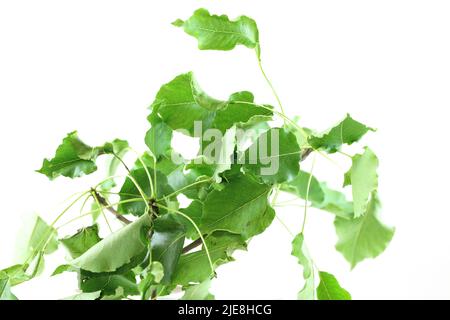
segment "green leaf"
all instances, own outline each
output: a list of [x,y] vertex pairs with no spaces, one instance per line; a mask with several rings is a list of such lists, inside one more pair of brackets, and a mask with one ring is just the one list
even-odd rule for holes
[[[95,162],[98,156],[105,154],[120,154],[128,147],[128,143],[126,141],[118,139],[99,147],[93,147],[89,146],[79,139],[77,132],[75,131],[70,133],[64,138],[62,143],[57,149],[54,157],[50,160],[44,159],[42,167],[37,172],[44,174],[51,180],[61,176],[72,178],[81,177],[81,176],[91,174],[97,170],[97,166]],[[115,171],[118,164],[117,160],[115,160],[110,163],[110,171]]]
[[20,284],[27,281],[31,279],[31,276],[26,274],[24,266],[25,265],[19,264],[8,267],[2,270],[0,270],[0,277],[2,276],[8,278],[9,280],[10,285],[13,286]]
[[217,112],[213,123],[212,124],[212,128],[216,128],[222,132],[234,125],[241,127],[251,124],[259,123],[263,121],[270,121],[273,114],[272,107],[268,105],[259,105],[251,101],[234,100],[237,98],[242,96],[243,92],[237,92],[239,93],[232,94],[227,102],[225,107]]
[[140,293],[136,284],[136,279],[135,275],[131,270],[123,274],[96,274],[80,270],[80,289],[84,292],[96,292],[101,291],[102,295],[113,295],[118,288],[122,288],[125,295],[136,295]]
[[[105,210],[104,206],[103,206],[98,202],[94,200],[91,204],[91,211],[92,221],[95,222],[99,219],[98,218]],[[109,189],[108,188],[107,186],[106,188],[101,188],[105,190]],[[113,182],[113,186],[115,183],[116,182]]]
[[172,133],[172,129],[166,124],[162,120],[158,115],[152,113],[148,118],[149,122],[151,123],[151,127],[147,133],[145,137],[145,142],[154,156],[157,158],[159,158],[167,153],[171,148]]
[[333,275],[323,271],[319,271],[320,284],[317,289],[317,295],[319,300],[351,300],[351,295],[343,288],[342,288],[337,280]]
[[115,271],[119,268],[131,262],[133,257],[137,256],[146,250],[147,246],[143,241],[141,232],[151,227],[152,223],[149,215],[144,215],[132,223],[113,233],[93,246],[82,255],[71,262],[71,265],[94,273],[111,272]]
[[[195,121],[201,122],[203,131],[213,128],[220,130],[223,133],[237,123],[245,123],[257,116],[264,116],[268,117],[272,116],[272,111],[251,102],[244,101],[240,102],[235,100],[237,94],[233,94],[228,101],[221,101],[208,96],[200,87],[191,72],[178,76],[174,79],[161,87],[152,106],[152,114],[156,113],[161,117],[162,121],[166,124],[173,130],[183,129],[185,134],[192,136],[196,134],[194,125]],[[243,96],[240,93],[238,97]]]
[[379,217],[380,202],[375,191],[369,203],[366,214],[360,217],[350,220],[337,217],[334,223],[339,241],[336,245],[336,249],[343,254],[343,255],[353,268],[360,262],[367,258],[375,258],[384,251],[390,242],[394,234],[395,228],[389,227],[382,223]]
[[[135,180],[147,197],[150,197],[151,193],[151,185],[146,170],[143,168],[139,168],[131,170],[131,175]],[[124,183],[119,192],[120,194],[120,201],[142,198],[141,194],[131,179],[127,178]],[[119,204],[118,211],[123,214],[132,214],[136,216],[141,216],[146,210],[146,205],[144,201],[137,201],[133,202]],[[158,171],[156,173],[156,177],[157,199],[174,192],[168,183],[167,179],[163,174]],[[151,167],[147,169],[153,182],[155,181],[154,175],[154,171]]]
[[160,283],[164,276],[164,266],[159,262],[155,261],[150,263],[148,267],[144,270],[143,275],[143,280],[139,283],[138,287],[142,298],[146,300],[150,299],[152,285],[154,286]]
[[357,218],[365,214],[369,203],[371,199],[370,198],[374,191],[376,191],[378,187],[378,177],[377,173],[378,163],[378,159],[374,153],[370,149],[366,147],[364,153],[353,156],[352,161],[352,165],[349,171],[344,175],[346,176],[344,184],[347,185],[351,182],[354,208],[354,216]]
[[162,264],[156,261],[155,261],[151,263],[150,272],[153,276],[155,284],[156,283],[160,283],[162,280],[164,276],[164,268]]
[[0,273],[0,300],[17,300],[17,298],[11,291],[11,284],[9,278],[5,273],[1,272]]
[[223,191],[215,190],[209,193],[204,203],[201,225],[202,231],[206,233],[216,230],[226,230],[230,232],[240,234],[247,239],[264,231],[270,224],[274,218],[275,214],[273,209],[269,206],[268,199],[268,195],[271,189],[269,185],[258,183],[252,178],[246,175],[240,175],[224,185]]
[[18,240],[16,253],[18,262],[24,263],[32,254],[44,251],[45,254],[50,254],[57,250],[58,246],[57,233],[56,229],[50,226],[39,216],[33,216],[27,223],[27,225],[21,233],[20,239]]
[[157,95],[155,101],[152,105],[152,112],[157,112],[165,123],[170,126],[173,130],[182,129],[188,130],[191,135],[194,136],[194,121],[199,121],[206,122],[214,112],[223,107],[224,103],[210,97],[201,90],[192,73],[187,73],[178,76],[168,83],[162,86]]
[[[118,168],[121,164],[121,163],[118,157],[121,158],[127,153],[129,149],[129,145],[127,141],[119,139],[115,139],[110,143],[105,144],[103,148],[107,154],[115,154],[116,156],[111,157],[108,162],[107,167],[108,167],[107,174],[109,178],[115,175]],[[102,189],[107,191],[116,186],[114,179],[109,179],[101,185]]]
[[97,170],[97,167],[95,163],[95,159],[98,155],[98,150],[87,145],[80,140],[76,131],[75,131],[68,134],[66,138],[64,138],[62,144],[58,147],[55,155],[51,160],[45,159],[41,169],[36,171],[45,175],[52,180],[61,175],[67,177],[74,178],[89,174]]
[[347,114],[346,118],[325,133],[320,136],[314,136],[310,137],[308,141],[311,146],[315,149],[324,149],[329,153],[333,153],[338,151],[343,144],[347,144],[349,145],[360,140],[368,131],[376,131],[373,129],[368,127],[357,121],[353,119]]
[[180,224],[177,219],[173,214],[168,213],[162,216],[161,216],[154,221],[154,232],[151,240],[152,256],[152,261],[160,262],[164,268],[164,277],[161,283],[166,284],[170,283],[172,275],[175,269],[182,251],[186,232],[183,224]]
[[303,288],[298,292],[297,297],[298,300],[315,300],[316,298],[316,287],[315,280],[313,276],[306,278],[305,281]]
[[205,9],[197,9],[194,13],[188,20],[184,21],[179,19],[172,24],[178,27],[182,27],[186,33],[198,39],[198,48],[202,50],[232,50],[238,45],[243,45],[252,49],[259,49],[259,34],[255,21],[245,16],[240,17],[234,21],[230,21],[226,15],[212,15]]
[[[201,201],[197,200],[193,200],[189,205],[188,207],[180,209],[181,212],[188,216],[198,225],[200,225],[203,211],[203,204]],[[190,222],[186,219],[184,217],[178,216],[178,221],[182,223],[185,227],[186,231],[186,236],[190,238],[194,238],[198,237],[198,234],[192,223]]]
[[304,287],[302,289],[298,294],[298,300],[315,300],[314,271],[314,267],[304,240],[304,237],[302,233],[299,233],[294,239],[292,243],[292,255],[298,258],[298,262],[303,268],[303,277],[305,281]]
[[[175,164],[172,160],[170,156],[166,155],[159,158],[156,163],[156,168],[161,174],[165,176],[168,183],[170,187],[174,190],[178,190],[193,182],[190,178],[190,175],[185,173],[184,170],[185,166],[184,159],[180,156],[183,163],[179,164]],[[141,157],[146,166],[151,169],[148,171],[153,171],[155,166],[154,159],[148,152]],[[135,169],[143,168],[142,164],[138,160],[135,165]]]
[[341,192],[331,189],[324,183],[322,181],[321,186],[322,190],[325,196],[324,201],[320,205],[314,206],[322,210],[324,210],[334,214],[339,217],[346,219],[351,219],[354,217],[353,208],[353,203],[347,200],[345,195]]
[[212,280],[208,279],[199,284],[193,285],[190,286],[185,289],[185,292],[181,299],[182,300],[214,300],[214,295],[208,292],[211,285],[211,281]]
[[202,141],[202,156],[199,157],[193,160],[189,166],[186,166],[187,169],[194,169],[212,178],[217,182],[221,181],[220,175],[221,173],[230,169],[234,158],[234,153],[236,145],[236,126],[233,126],[226,130],[224,135],[210,142]]
[[101,291],[97,291],[97,292],[84,293],[80,293],[63,299],[61,300],[97,300],[101,295]]
[[98,225],[95,225],[84,228],[78,231],[75,235],[61,239],[60,241],[68,250],[72,258],[76,258],[80,256],[97,243],[101,241],[101,239],[98,234]]
[[[307,194],[308,192],[308,201],[310,201],[315,205],[320,205],[325,199],[325,194],[320,183],[317,178],[313,176],[308,172],[303,171],[299,171],[299,173],[292,181],[286,182],[280,185],[280,189],[283,191],[289,192],[305,200]],[[311,177],[311,181],[309,185],[309,192],[308,189],[308,182]]]
[[122,300],[127,297],[126,293],[125,293],[123,288],[122,287],[118,287],[113,294],[107,295],[103,295],[101,298],[101,300]]
[[61,265],[56,268],[51,275],[51,276],[55,276],[61,274],[65,272],[78,272],[79,270],[78,268],[74,267],[73,266],[68,264],[63,264],[65,265]]
[[[194,283],[200,283],[208,279],[213,275],[210,267],[205,249],[204,248],[200,251],[194,252],[182,255],[180,259],[172,279],[172,283],[185,286]],[[213,263],[215,267],[233,260],[231,256],[235,249],[246,249],[245,239],[240,235],[222,231],[216,231],[210,235],[205,239]]]
[[272,128],[260,136],[255,144],[252,145],[245,153],[245,159],[241,159],[241,163],[245,163],[244,168],[245,170],[261,176],[266,183],[279,183],[291,180],[295,178],[299,171],[300,153],[300,149],[297,143],[297,140],[294,134],[282,128]]
[[[348,201],[343,193],[329,188],[325,183],[318,181],[316,177],[312,176],[308,195],[308,199],[313,207],[330,212],[342,218],[351,219],[354,215],[352,202]],[[308,187],[309,177],[310,179],[310,173],[304,171],[300,171],[296,178],[289,182],[284,183],[279,186],[281,190],[294,194],[300,198],[305,199]]]

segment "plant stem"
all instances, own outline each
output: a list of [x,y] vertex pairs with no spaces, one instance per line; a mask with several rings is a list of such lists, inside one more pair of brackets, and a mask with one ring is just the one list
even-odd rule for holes
[[156,198],[157,190],[157,186],[156,167],[156,158],[154,157],[152,157],[154,162],[154,181],[152,181],[151,176],[145,163],[140,155],[137,151],[130,147],[128,147],[128,151],[129,150],[136,154],[138,161],[140,162],[144,169],[148,178],[151,190],[151,196],[152,198]]
[[[72,219],[61,225],[56,228],[57,229],[59,229],[79,219],[92,214],[100,211],[102,209],[95,209],[81,215]],[[114,206],[126,203],[136,202],[143,201],[142,198],[136,198],[132,199],[129,199],[125,200],[105,206],[103,207],[107,209]]]
[[112,155],[118,160],[120,161],[118,162],[122,162],[121,163],[129,174],[131,174],[131,171],[127,165],[120,156],[113,152]]
[[100,203],[95,192],[95,190],[92,190],[91,193],[93,195],[94,199],[98,206],[101,210],[101,213],[111,233],[113,232],[113,231],[109,222],[104,212],[103,207]]
[[93,194],[95,198],[98,202],[99,206],[103,207],[106,209],[116,217],[117,219],[126,224],[130,224],[132,222],[126,218],[122,215],[117,212],[112,206],[108,204],[107,200],[103,197],[94,189],[92,189]]
[[[200,180],[183,187],[166,196],[163,197],[166,198],[170,198],[173,196],[177,195],[181,192],[194,186],[202,183],[207,182],[212,180],[212,178],[207,178],[209,179]],[[160,201],[164,199],[162,197],[161,199],[157,199],[157,201]]]
[[351,159],[352,159],[354,158],[350,155],[342,151],[338,150],[337,152],[340,154],[341,154]]
[[28,268],[29,264],[35,257],[40,251],[44,251],[49,240],[52,234],[52,230],[51,230],[54,226],[62,217],[66,213],[83,197],[91,191],[88,191],[84,192],[79,196],[62,211],[55,219],[50,225],[50,232],[47,232],[40,240],[36,248],[39,248],[43,242],[44,246],[39,252],[37,249],[34,249],[30,256],[27,258],[23,264],[25,272]]
[[258,50],[255,50],[256,54],[259,68],[264,78],[271,89],[272,92],[280,108],[282,114],[285,115],[285,112],[283,106],[279,97],[272,83],[263,69],[261,59],[259,55]]
[[309,197],[310,188],[313,175],[313,170],[315,163],[315,155],[311,166],[310,175],[308,181],[305,199],[304,215],[303,220],[301,231],[302,235],[304,233],[305,225],[306,225],[307,213]]
[[195,222],[188,216],[180,211],[170,208],[164,206],[157,203],[156,205],[159,207],[178,214],[182,216],[186,219],[193,225],[197,232],[200,238],[204,248],[210,265],[212,275],[213,274],[215,274],[214,266],[206,243],[204,238],[199,228]]
[[257,106],[272,112],[276,114],[286,121],[290,123],[292,125],[306,138],[310,137],[309,136],[305,131],[304,129],[300,127],[297,123],[288,117],[283,113],[275,110],[274,109],[264,105],[258,104],[253,103],[245,101],[233,101],[229,104],[233,103],[240,104],[245,104],[250,105]]
[[194,249],[199,246],[203,243],[201,238],[199,238],[197,239],[186,246],[182,249],[182,253],[186,253]]

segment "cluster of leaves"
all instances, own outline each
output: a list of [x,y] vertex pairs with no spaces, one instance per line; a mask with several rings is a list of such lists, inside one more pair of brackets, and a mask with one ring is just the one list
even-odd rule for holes
[[[285,115],[280,102],[281,112],[268,105],[255,103],[254,95],[246,91],[234,93],[226,100],[217,100],[206,94],[195,80],[193,72],[178,76],[160,88],[152,105],[149,117],[150,128],[144,138],[149,150],[138,157],[133,167],[127,166],[122,158],[130,149],[126,141],[118,139],[98,147],[91,147],[80,140],[76,132],[69,133],[57,149],[54,157],[44,162],[39,172],[51,179],[60,177],[77,178],[97,171],[97,159],[102,156],[109,157],[108,178],[83,193],[49,225],[38,217],[25,245],[23,263],[0,271],[0,299],[15,299],[11,287],[33,278],[41,272],[45,255],[54,252],[60,244],[69,252],[70,259],[54,271],[53,276],[65,272],[77,272],[81,293],[67,299],[121,299],[133,296],[150,299],[168,295],[180,288],[184,291],[184,299],[214,299],[208,291],[217,267],[231,261],[234,250],[244,250],[251,239],[265,231],[275,218],[274,201],[279,192],[291,193],[311,206],[335,215],[335,226],[338,238],[336,248],[353,267],[364,259],[378,256],[387,247],[395,230],[380,222],[377,175],[378,159],[372,150],[365,146],[360,153],[351,156],[351,167],[343,177],[345,187],[352,187],[352,202],[340,191],[332,189],[301,168],[300,163],[312,153],[322,155],[339,153],[342,147],[357,142],[372,129],[348,116],[322,135],[300,126]],[[201,121],[204,129],[216,129],[223,133],[223,145],[231,147],[223,150],[225,157],[236,157],[239,150],[245,155],[254,144],[275,134],[279,139],[279,170],[271,174],[261,174],[264,162],[223,165],[215,163],[184,160],[181,164],[173,162],[171,142],[174,130],[194,137],[193,121]],[[186,21],[178,20],[172,23],[197,39],[200,50],[231,50],[240,44],[255,51],[261,67],[261,54],[257,24],[245,15],[233,21],[226,16],[211,15],[206,9],[199,9]],[[317,268],[307,249],[303,224],[301,232],[292,240],[292,254],[303,268],[304,287],[298,293],[298,299],[350,299],[350,294],[342,288],[333,275]],[[58,239],[56,225],[75,203],[84,199],[92,202],[92,210],[82,215],[92,215],[94,223],[73,235]],[[96,221],[104,211],[113,214],[124,226],[102,239]],[[238,128],[263,128],[261,135],[250,141],[240,141],[235,133]],[[117,186],[115,172],[122,163],[128,172],[122,185]],[[192,201],[187,207],[180,208],[177,197],[180,193]],[[270,127],[269,122],[277,116],[284,120],[282,127]],[[111,200],[113,196],[120,198],[115,204]],[[199,158],[207,157],[200,153]]]

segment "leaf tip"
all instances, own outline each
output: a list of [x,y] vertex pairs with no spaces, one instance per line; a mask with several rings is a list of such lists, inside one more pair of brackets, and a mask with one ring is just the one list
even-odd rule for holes
[[182,27],[184,25],[184,21],[181,19],[177,19],[171,23],[173,26],[178,27]]

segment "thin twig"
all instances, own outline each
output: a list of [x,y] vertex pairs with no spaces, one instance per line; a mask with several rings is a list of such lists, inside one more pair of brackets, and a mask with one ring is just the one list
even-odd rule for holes
[[130,224],[132,222],[119,213],[112,207],[108,204],[107,200],[103,197],[94,189],[92,189],[92,191],[95,196],[100,204],[101,205],[104,207],[117,218],[117,219],[126,224]]
[[202,240],[203,239],[199,238],[198,239],[192,242],[186,246],[182,249],[182,253],[186,253],[194,249],[202,244]]

